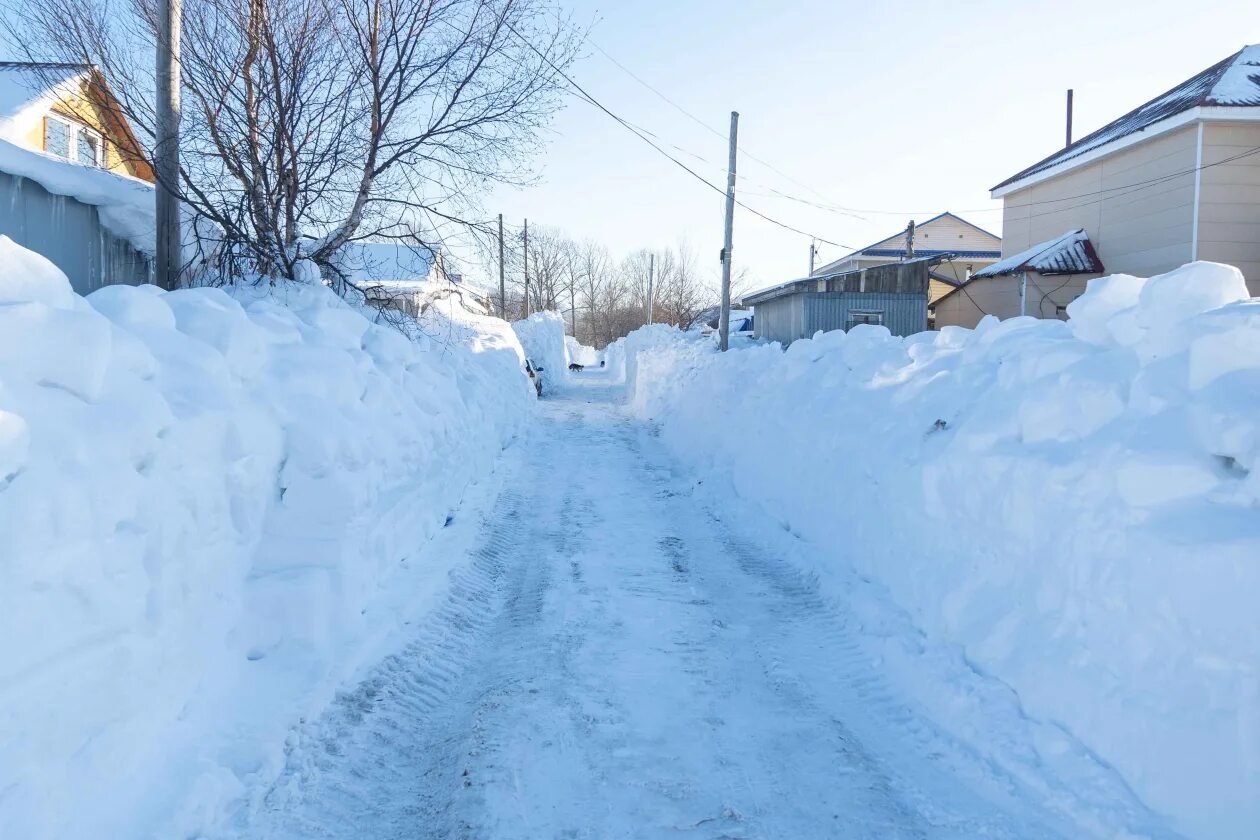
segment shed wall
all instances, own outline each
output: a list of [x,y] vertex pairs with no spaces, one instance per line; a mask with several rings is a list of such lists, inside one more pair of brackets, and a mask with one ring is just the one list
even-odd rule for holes
[[786,346],[795,340],[805,336],[804,295],[796,294],[765,301],[754,306],[754,333],[758,338],[779,342]]
[[105,285],[116,284],[136,285],[149,282],[151,277],[151,260],[128,242],[114,235],[101,224],[97,208],[69,197],[51,194],[36,182],[0,172],[0,232],[19,244],[46,257],[66,274],[76,292],[85,295]]
[[927,299],[925,295],[885,293],[843,293],[829,292],[803,295],[805,318],[803,335],[809,336],[818,331],[847,330],[850,326],[850,316],[857,312],[879,312],[882,316],[884,325],[895,335],[902,336],[910,335],[927,330]]

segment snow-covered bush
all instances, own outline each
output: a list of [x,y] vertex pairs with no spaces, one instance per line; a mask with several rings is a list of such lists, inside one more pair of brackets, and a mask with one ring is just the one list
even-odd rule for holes
[[1069,310],[1071,321],[987,318],[973,331],[954,327],[901,339],[868,325],[798,341],[784,352],[775,344],[720,355],[704,344],[633,335],[623,343],[635,408],[661,424],[663,440],[814,543],[833,563],[814,570],[825,587],[843,579],[841,564],[882,583],[930,636],[959,647],[973,667],[1012,686],[1027,714],[1071,733],[1122,774],[1138,796],[1192,837],[1244,838],[1260,824],[1260,499],[1260,300],[1249,300],[1241,275],[1229,266],[1197,263],[1149,280],[1120,276],[1095,280]]
[[[440,528],[470,482],[487,472],[532,402],[515,337],[505,323],[451,309],[452,329],[430,332],[463,336],[444,352],[427,352],[316,285],[162,292],[153,287],[108,286],[82,299],[51,263],[0,238],[0,708],[0,835],[26,838],[197,836],[223,802],[281,769],[285,734],[301,715],[318,712],[388,618],[372,608],[385,586],[420,586],[426,579],[423,542]],[[171,816],[180,801],[195,801],[200,809]]]

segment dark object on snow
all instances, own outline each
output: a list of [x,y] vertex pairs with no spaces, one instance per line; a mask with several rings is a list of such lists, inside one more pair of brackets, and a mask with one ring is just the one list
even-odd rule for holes
[[602,360],[598,363],[600,368],[604,368],[605,366],[605,362],[606,361]]
[[568,367],[569,371],[580,371],[584,369],[584,365],[576,363],[570,363]]

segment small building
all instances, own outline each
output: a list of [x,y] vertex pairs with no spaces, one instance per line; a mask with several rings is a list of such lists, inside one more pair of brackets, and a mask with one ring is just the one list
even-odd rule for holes
[[[1002,238],[952,213],[946,211],[914,227],[913,255],[917,257],[935,256],[941,258],[929,282],[928,298],[929,306],[968,279],[971,274],[996,262],[1002,257]],[[815,270],[812,276],[823,276],[904,261],[910,252],[907,229],[899,232],[862,249],[850,253]]]
[[1260,291],[1260,44],[1244,48],[1161,95],[1009,177],[991,189],[992,197],[1003,200],[1003,254],[1010,257],[1075,230],[1083,230],[1108,271],[1144,276],[1164,273],[1196,259],[1236,265],[1243,273],[1253,296]]
[[936,328],[953,325],[974,328],[984,315],[994,315],[1002,319],[1022,315],[1043,318],[1066,319],[1066,306],[1084,292],[1087,281],[1104,273],[1105,269],[1085,231],[1078,229],[1037,245],[978,271],[967,281],[935,301],[931,309],[931,316]]
[[934,255],[790,281],[743,297],[742,305],[754,307],[754,333],[758,339],[778,342],[785,346],[820,331],[848,330],[859,324],[885,325],[894,335],[907,336],[928,329],[928,291],[932,268],[941,261],[941,256]]
[[491,301],[485,293],[464,283],[461,275],[453,271],[444,252],[440,249],[416,241],[391,240],[387,241],[353,241],[343,246],[336,262],[345,280],[358,289],[372,303],[380,308],[396,310],[418,318],[427,302],[447,291],[457,291],[488,311]]

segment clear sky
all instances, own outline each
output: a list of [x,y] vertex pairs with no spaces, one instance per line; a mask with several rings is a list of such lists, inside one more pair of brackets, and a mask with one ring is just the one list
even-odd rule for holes
[[[920,0],[898,3],[806,0],[567,0],[578,22],[591,25],[591,42],[723,136],[711,134],[627,75],[591,45],[571,74],[589,92],[618,114],[687,152],[670,152],[724,188],[728,112],[740,111],[740,197],[751,206],[796,227],[851,248],[862,247],[946,209],[1000,234],[1000,202],[990,200],[987,189],[1063,144],[1065,90],[1075,88],[1075,135],[1082,136],[1260,38],[1260,11],[1253,0],[1148,0],[1139,3],[1098,0],[940,2]],[[619,256],[637,247],[664,247],[686,238],[697,251],[702,269],[716,278],[722,235],[722,196],[704,187],[593,107],[574,98],[556,119],[547,145],[538,155],[542,180],[527,189],[499,189],[485,205],[519,225],[521,218],[603,241]],[[809,240],[736,209],[734,264],[748,267],[758,286],[805,274]],[[775,195],[774,190],[814,202],[851,208],[856,216],[820,209]],[[842,256],[844,247],[821,244],[820,263]],[[750,154],[774,166],[782,175],[751,159]]]

